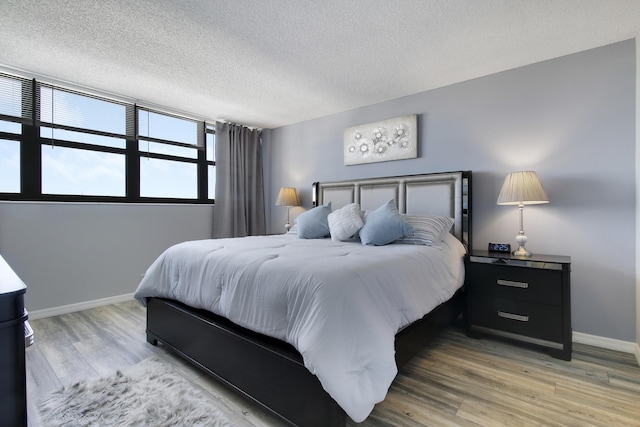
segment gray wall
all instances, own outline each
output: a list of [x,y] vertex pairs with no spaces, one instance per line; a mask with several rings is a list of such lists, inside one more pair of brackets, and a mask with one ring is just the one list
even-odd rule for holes
[[30,312],[127,294],[134,292],[142,274],[159,254],[172,244],[182,241],[211,237],[213,207],[205,205],[148,205],[69,203],[32,203],[0,202],[0,253],[27,285],[26,306]]
[[[342,113],[268,131],[265,136],[267,218],[271,232],[282,231],[286,213],[285,207],[273,206],[279,186],[295,186],[301,190],[304,207],[291,210],[294,215],[311,206],[311,182],[456,170],[472,170],[474,174],[474,249],[484,249],[489,241],[513,242],[518,230],[517,207],[495,205],[499,190],[506,173],[517,170],[536,170],[550,196],[550,204],[526,207],[524,224],[529,240],[527,247],[533,252],[572,256],[572,318],[574,331],[626,341],[636,341],[635,253],[635,40],[623,42]],[[419,153],[416,159],[352,166],[343,166],[343,130],[347,127],[413,113],[418,113]]]
[[640,148],[640,126],[638,125],[640,122],[640,71],[637,64],[640,63],[640,44],[637,43],[637,36],[636,39],[636,154],[635,158],[636,162],[636,246],[636,348],[635,350],[638,363],[640,364],[640,277],[640,254],[637,249],[640,248],[640,231],[638,227],[640,223],[640,215],[637,213],[640,212]]

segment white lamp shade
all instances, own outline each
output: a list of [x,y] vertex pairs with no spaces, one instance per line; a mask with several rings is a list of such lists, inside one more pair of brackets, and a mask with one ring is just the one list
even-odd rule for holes
[[518,171],[509,173],[505,179],[498,197],[497,205],[521,205],[549,203],[549,198],[535,171]]
[[282,187],[279,191],[275,205],[286,206],[298,206],[301,204],[296,189],[291,187]]

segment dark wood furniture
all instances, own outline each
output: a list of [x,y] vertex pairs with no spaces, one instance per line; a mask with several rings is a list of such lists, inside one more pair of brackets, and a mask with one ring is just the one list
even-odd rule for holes
[[[244,329],[221,317],[206,311],[194,309],[179,302],[156,298],[150,298],[147,309],[147,341],[154,345],[160,342],[187,359],[227,385],[243,394],[292,425],[307,426],[345,426],[346,414],[324,390],[317,378],[304,367],[302,357],[296,349],[281,341]],[[393,198],[398,202],[400,212],[448,215],[454,218],[453,234],[469,248],[471,233],[471,172],[448,172],[444,173],[314,184],[314,204],[332,202],[334,210],[351,202],[359,202],[364,210]],[[400,368],[440,332],[464,312],[465,297],[461,289],[448,301],[442,304],[422,319],[406,327],[395,336],[396,364]]]
[[570,257],[534,254],[530,257],[517,257],[510,254],[496,253],[484,251],[471,251],[468,256],[466,270],[467,312],[466,323],[468,336],[479,338],[485,334],[491,334],[514,339],[545,347],[553,357],[571,361],[572,341],[570,298]]
[[26,385],[25,346],[25,328],[24,324],[27,319],[27,315],[24,309],[24,295],[27,288],[2,257],[0,255],[0,425],[13,426],[27,426]]
[[[347,416],[340,407],[323,389],[318,379],[305,368],[301,354],[289,344],[251,331],[236,325],[224,318],[203,310],[197,310],[175,301],[151,298],[147,307],[147,341],[155,346],[159,341],[225,384],[251,399],[292,425],[303,426],[345,426]],[[455,297],[437,308],[424,318],[401,331],[396,337],[396,361],[399,369],[443,329],[454,321],[464,310],[465,296],[460,290]]]

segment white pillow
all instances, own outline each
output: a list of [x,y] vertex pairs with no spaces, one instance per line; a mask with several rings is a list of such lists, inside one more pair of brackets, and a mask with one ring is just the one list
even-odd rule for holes
[[454,219],[452,218],[434,215],[401,215],[414,229],[414,232],[399,239],[396,243],[423,245],[432,246],[438,246],[442,241],[451,228],[454,223]]
[[332,212],[328,216],[328,220],[331,238],[333,241],[342,241],[347,240],[356,234],[364,224],[361,214],[359,204],[355,203],[352,203]]

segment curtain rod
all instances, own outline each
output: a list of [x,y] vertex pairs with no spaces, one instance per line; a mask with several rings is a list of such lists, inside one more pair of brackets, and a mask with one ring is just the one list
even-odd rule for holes
[[227,120],[223,119],[219,119],[215,121],[217,122],[224,123],[236,126],[239,126],[244,127],[251,130],[256,130],[261,131],[264,129],[259,127],[254,127],[237,123]]

